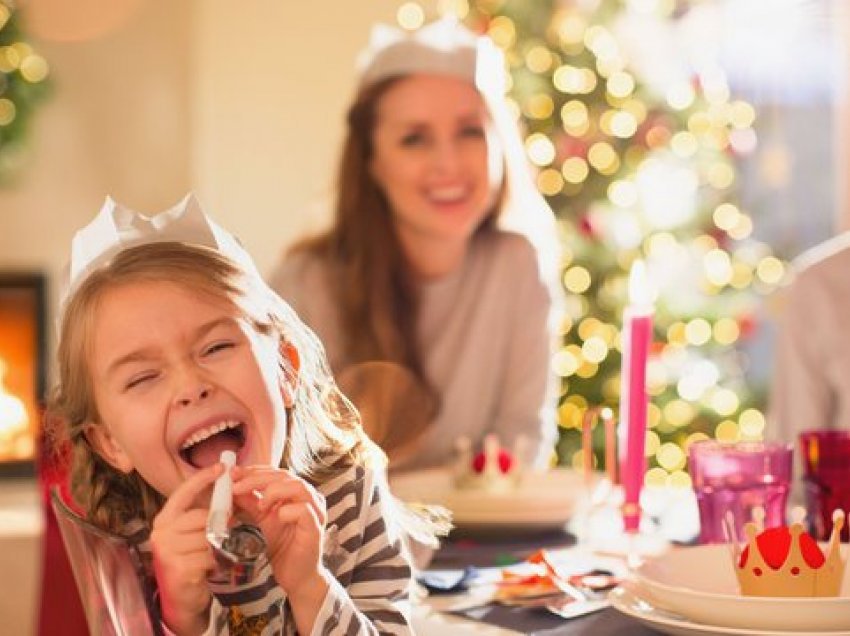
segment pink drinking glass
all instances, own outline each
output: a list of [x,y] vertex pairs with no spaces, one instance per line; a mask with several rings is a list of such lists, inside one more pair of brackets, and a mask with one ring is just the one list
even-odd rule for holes
[[[806,503],[810,533],[818,540],[827,540],[832,530],[832,514],[835,509],[850,510],[850,430],[810,430],[802,432],[799,436]],[[850,531],[846,525],[841,534],[842,541],[850,541]]]
[[692,444],[689,449],[690,473],[698,503],[700,518],[700,543],[721,543],[726,541],[723,522],[727,512],[731,513],[736,536],[731,539],[745,540],[743,526],[752,519],[753,508],[760,507],[765,511],[765,528],[785,524],[785,511],[791,480],[793,448],[790,444],[767,442],[741,442],[729,443],[712,440],[704,440]]

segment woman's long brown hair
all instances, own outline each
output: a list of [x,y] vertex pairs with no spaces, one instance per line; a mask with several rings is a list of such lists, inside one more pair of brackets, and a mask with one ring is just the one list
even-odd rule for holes
[[381,97],[399,78],[392,78],[369,87],[360,93],[348,112],[347,121],[347,136],[343,146],[338,175],[338,188],[334,225],[326,233],[293,246],[293,251],[306,250],[319,256],[327,263],[333,284],[332,292],[340,309],[346,358],[350,364],[374,360],[385,360],[402,364],[424,380],[421,360],[415,344],[415,321],[417,302],[405,257],[392,225],[388,202],[370,173],[370,164],[373,154],[372,137],[376,122],[376,107]]

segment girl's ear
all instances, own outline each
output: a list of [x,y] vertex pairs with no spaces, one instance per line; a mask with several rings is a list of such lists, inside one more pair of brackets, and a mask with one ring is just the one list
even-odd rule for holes
[[89,443],[98,454],[113,467],[123,473],[128,474],[133,471],[133,463],[116,439],[109,432],[105,426],[93,423],[85,425],[84,434]]
[[281,389],[284,400],[284,403],[287,408],[294,406],[294,398],[300,371],[300,356],[296,347],[291,343],[283,341],[280,346],[280,353],[282,357],[288,360],[291,371],[285,370],[281,384]]

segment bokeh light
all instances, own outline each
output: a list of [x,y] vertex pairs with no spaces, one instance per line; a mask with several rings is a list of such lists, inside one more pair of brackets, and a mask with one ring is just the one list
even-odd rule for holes
[[398,23],[402,28],[413,31],[419,28],[424,24],[425,17],[423,8],[417,2],[405,2],[397,9],[396,18]]
[[540,74],[544,73],[550,69],[553,63],[553,57],[551,52],[544,46],[540,45],[536,45],[527,52],[525,59],[526,64],[532,73]]
[[591,286],[591,276],[588,270],[581,266],[575,266],[567,269],[563,276],[563,283],[567,290],[575,294],[583,294]]
[[580,157],[571,157],[564,162],[561,171],[566,181],[570,183],[577,184],[582,182],[588,177],[589,171],[589,167],[586,161]]
[[555,158],[555,147],[549,138],[540,133],[534,133],[526,139],[526,149],[529,159],[536,165],[541,166],[545,166],[551,163]]
[[[755,304],[787,278],[787,265],[757,238],[755,213],[739,204],[738,158],[758,150],[759,167],[781,188],[793,177],[794,165],[787,149],[761,146],[755,130],[756,109],[733,94],[724,71],[705,55],[692,73],[646,72],[657,60],[635,56],[621,37],[636,14],[671,26],[677,18],[675,0],[638,0],[589,2],[600,11],[590,14],[582,3],[555,3],[554,8],[526,4],[521,10],[500,0],[471,2],[471,23],[488,31],[506,51],[516,112],[525,135],[525,150],[536,169],[536,186],[556,211],[566,254],[561,271],[566,319],[561,322],[562,345],[551,361],[562,381],[559,413],[562,435],[558,446],[561,463],[580,465],[582,455],[575,450],[582,418],[590,406],[619,406],[621,329],[629,269],[636,258],[645,260],[657,292],[652,349],[647,364],[647,483],[670,487],[690,487],[686,453],[689,444],[701,439],[757,439],[764,435],[763,394],[752,394],[747,375],[748,351],[734,349],[760,333],[762,317]],[[595,466],[603,458],[597,434]]]
[[16,114],[16,108],[14,104],[11,100],[4,98],[0,98],[0,126],[5,126],[11,124],[15,118]]

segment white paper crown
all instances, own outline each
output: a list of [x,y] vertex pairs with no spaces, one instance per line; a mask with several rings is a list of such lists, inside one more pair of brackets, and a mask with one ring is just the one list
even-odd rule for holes
[[360,75],[360,88],[364,87],[386,78],[415,73],[423,73],[456,76],[474,83],[479,91],[488,95],[503,95],[505,91],[505,72],[502,54],[489,37],[476,35],[460,23],[456,18],[446,17],[431,23],[411,33],[385,24],[378,24],[373,27],[368,46],[359,55],[357,64]]
[[212,221],[202,210],[194,194],[189,194],[178,204],[167,210],[149,217],[133,211],[117,203],[108,196],[97,216],[73,236],[71,247],[71,255],[61,299],[61,306],[88,275],[105,264],[122,250],[141,244],[159,242],[179,242],[213,248],[240,264],[247,272],[260,276],[251,258],[236,238]]

